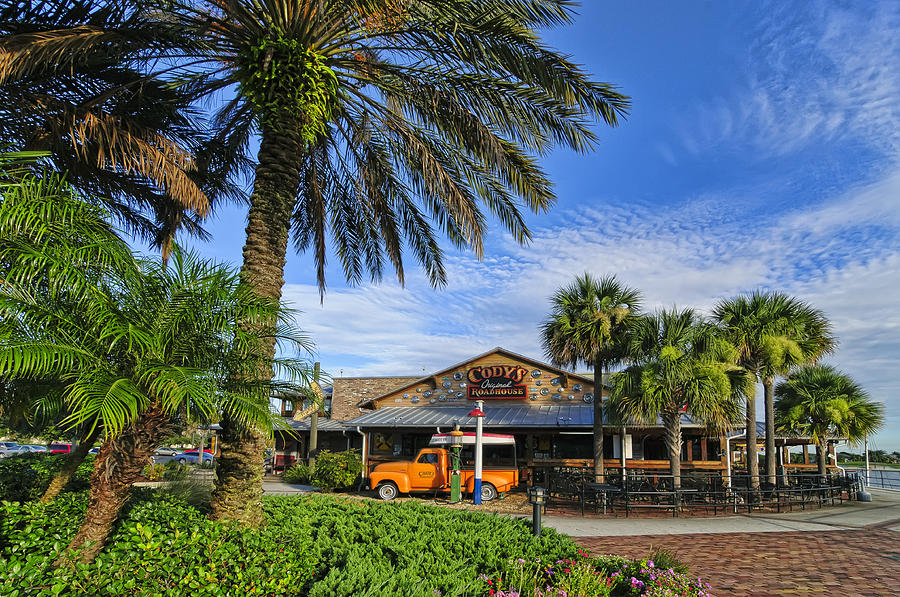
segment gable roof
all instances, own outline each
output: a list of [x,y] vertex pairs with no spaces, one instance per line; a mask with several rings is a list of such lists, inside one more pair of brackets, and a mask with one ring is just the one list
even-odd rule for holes
[[568,377],[576,379],[593,386],[593,379],[577,373],[573,373],[541,361],[512,352],[501,347],[496,347],[490,350],[435,372],[412,380],[404,385],[386,391],[377,396],[363,399],[356,406],[361,407],[369,405],[386,396],[427,382],[432,379],[454,371],[473,361],[496,354],[500,354],[514,360],[520,361],[543,369],[552,370],[564,374]]

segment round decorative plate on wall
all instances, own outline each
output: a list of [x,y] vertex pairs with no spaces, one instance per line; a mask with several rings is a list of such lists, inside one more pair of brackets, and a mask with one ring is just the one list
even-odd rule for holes
[[542,396],[543,395],[546,396],[550,394],[550,392],[548,388],[542,388],[540,392]]
[[458,381],[463,379],[463,375],[461,372],[457,372],[453,374],[453,379]]
[[586,403],[591,403],[595,400],[593,394],[589,393],[583,396],[583,401]]

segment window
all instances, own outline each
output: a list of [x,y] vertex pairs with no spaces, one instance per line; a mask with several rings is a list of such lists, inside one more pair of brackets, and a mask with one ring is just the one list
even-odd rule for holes
[[418,463],[431,464],[438,464],[438,455],[434,453],[426,453],[421,455],[417,461]]

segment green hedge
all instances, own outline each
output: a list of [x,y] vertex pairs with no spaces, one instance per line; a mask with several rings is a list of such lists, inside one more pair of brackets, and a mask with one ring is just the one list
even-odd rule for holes
[[304,463],[297,464],[286,470],[283,477],[284,482],[291,483],[311,484],[325,491],[331,492],[340,489],[348,489],[357,485],[362,471],[362,460],[359,452],[355,450],[340,452],[331,452],[323,449],[316,458],[314,471],[310,472],[309,467]]
[[[39,499],[46,490],[54,476],[59,472],[69,455],[65,454],[28,453],[0,459],[0,501],[25,501]],[[90,454],[81,464],[63,491],[82,491],[88,488],[90,476],[93,471],[94,457]]]
[[3,504],[0,519],[0,594],[18,597],[38,595],[272,595],[425,597],[486,594],[487,584],[478,577],[500,575],[514,558],[523,557],[553,561],[578,553],[571,539],[548,530],[540,540],[532,539],[528,523],[504,517],[430,507],[413,502],[385,504],[363,500],[325,496],[264,498],[268,524],[259,532],[210,521],[197,510],[171,496],[145,490],[137,492],[103,553],[92,565],[53,570],[51,565],[78,527],[87,500],[84,494],[66,494],[50,504]]
[[140,491],[102,553],[93,564],[53,570],[52,564],[78,527],[86,504],[86,494],[68,494],[47,505],[32,503],[18,504],[2,503],[0,528],[0,594],[8,597],[68,595],[120,596],[124,595],[147,596],[192,595],[201,596],[251,595],[296,595],[315,573],[316,568],[309,545],[303,537],[287,530],[272,526],[256,531],[210,521],[197,510],[168,495]]

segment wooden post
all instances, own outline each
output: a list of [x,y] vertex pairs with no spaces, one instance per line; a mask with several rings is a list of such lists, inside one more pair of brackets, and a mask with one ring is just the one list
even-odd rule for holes
[[686,442],[686,451],[687,461],[689,462],[693,461],[693,440],[689,440],[687,441]]
[[708,461],[708,441],[705,437],[699,441],[701,441],[701,461]]
[[808,444],[804,444],[803,447],[803,464],[808,466],[809,462],[809,449]]

